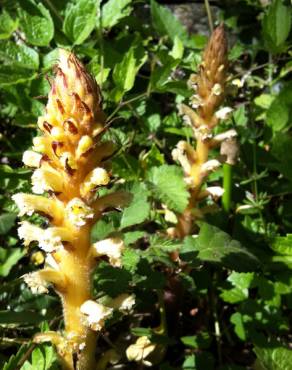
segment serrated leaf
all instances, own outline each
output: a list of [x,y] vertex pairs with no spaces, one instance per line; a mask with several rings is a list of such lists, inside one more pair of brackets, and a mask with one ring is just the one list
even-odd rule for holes
[[[25,251],[19,248],[12,248],[8,250],[6,250],[2,248],[0,248],[0,276],[4,277],[8,276],[9,273],[13,266],[16,265],[19,260],[25,255]],[[4,252],[5,257],[5,261],[1,261],[1,252]]]
[[288,234],[284,237],[280,237],[282,236],[276,237],[275,237],[271,243],[271,248],[276,252],[279,254],[283,255],[287,255],[292,256],[292,234]]
[[41,3],[36,4],[33,0],[27,0],[21,2],[22,7],[18,9],[18,13],[20,21],[20,25],[21,29],[25,35],[26,41],[32,45],[41,46],[48,46],[54,35],[54,24],[50,13],[46,7]]
[[21,68],[25,69],[34,70],[38,69],[39,63],[39,57],[37,52],[33,49],[23,44],[17,44],[10,41],[0,41],[0,59],[6,66],[10,66],[14,68]]
[[77,0],[75,4],[70,3],[66,12],[65,19],[63,25],[63,30],[66,35],[75,45],[79,45],[85,41],[89,36],[96,26],[97,24],[99,10],[100,0]]
[[254,255],[236,240],[233,240],[230,235],[216,227],[206,223],[202,223],[198,238],[188,239],[191,244],[192,242],[193,250],[198,252],[198,258],[204,261],[212,262],[221,264],[226,267],[234,269],[236,271],[251,271],[257,268],[259,261]]
[[26,344],[24,345],[22,345],[17,352],[16,355],[12,355],[6,363],[5,361],[5,363],[2,370],[13,370],[17,369],[17,366],[20,360],[26,352],[28,348],[28,345]]
[[102,27],[105,28],[111,28],[117,24],[118,24],[121,19],[130,15],[132,10],[132,6],[128,6],[131,4],[132,0],[118,0],[120,1],[113,0],[109,0],[102,8]]
[[255,346],[254,350],[261,365],[264,370],[290,370],[292,362],[292,350],[281,346],[275,347],[269,347],[267,344],[267,347],[259,347]]
[[34,349],[31,355],[31,359],[26,361],[23,365],[20,370],[55,370],[59,369],[57,355],[53,347],[48,345],[41,345]]
[[135,272],[138,264],[141,258],[141,254],[139,250],[131,249],[132,248],[127,248],[124,252],[122,258],[122,266],[127,270],[133,273]]
[[129,192],[133,194],[133,198],[129,206],[124,209],[122,217],[120,226],[122,229],[133,225],[142,223],[148,217],[150,210],[150,205],[147,200],[147,190],[144,184],[138,183],[134,183]]
[[182,171],[179,167],[172,165],[163,165],[163,166],[151,168],[147,175],[147,179],[149,182],[149,187],[152,191],[154,199],[155,198],[166,204],[168,208],[178,212],[183,212],[187,206],[188,203],[189,193],[187,190],[186,185],[184,181]]
[[9,14],[9,13],[4,10],[3,11],[0,15],[0,40],[7,39],[10,37],[13,32],[17,29],[18,25],[18,19],[14,20],[13,20]]
[[281,51],[281,47],[286,40],[289,34],[291,27],[291,7],[285,6],[282,0],[273,0],[266,13],[263,20],[263,32],[268,48],[275,52]]

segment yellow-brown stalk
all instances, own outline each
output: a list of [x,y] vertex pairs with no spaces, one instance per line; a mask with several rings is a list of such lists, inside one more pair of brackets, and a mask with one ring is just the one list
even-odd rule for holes
[[119,207],[127,202],[127,195],[117,192],[97,198],[97,187],[108,185],[110,179],[104,163],[113,152],[113,145],[109,142],[101,142],[101,137],[105,129],[105,116],[101,107],[101,95],[95,80],[88,73],[75,55],[64,50],[60,50],[60,58],[56,70],[55,78],[52,82],[45,113],[37,122],[42,134],[34,138],[32,151],[24,152],[23,162],[27,165],[36,168],[32,180],[34,193],[47,195],[15,194],[14,199],[20,209],[20,215],[36,212],[47,217],[51,226],[44,230],[25,221],[20,224],[19,235],[27,246],[31,241],[37,241],[42,249],[48,252],[44,269],[24,277],[33,292],[40,293],[46,292],[48,283],[52,285],[61,298],[64,316],[64,333],[50,332],[35,336],[37,342],[52,341],[57,347],[64,369],[95,370],[95,352],[97,332],[102,329],[105,320],[113,310],[92,301],[91,284],[91,274],[99,256],[107,256],[114,266],[118,266],[120,254],[123,247],[122,241],[114,237],[91,245],[90,234],[92,225],[101,218],[103,212],[109,207]]
[[200,211],[197,206],[199,201],[208,195],[208,191],[203,192],[202,187],[207,175],[218,167],[219,163],[217,160],[209,161],[209,150],[221,141],[213,136],[212,130],[219,122],[217,111],[224,99],[226,77],[226,73],[228,65],[227,56],[227,41],[223,25],[219,25],[214,31],[204,52],[198,75],[192,75],[190,79],[190,83],[195,92],[191,99],[191,108],[185,105],[181,105],[181,112],[192,126],[196,143],[195,149],[189,144],[183,141],[178,143],[177,147],[173,152],[174,159],[179,161],[183,168],[186,181],[189,187],[190,197],[188,206],[185,210],[178,218],[176,229],[171,231],[173,236],[181,238],[192,233],[195,218],[200,217]]

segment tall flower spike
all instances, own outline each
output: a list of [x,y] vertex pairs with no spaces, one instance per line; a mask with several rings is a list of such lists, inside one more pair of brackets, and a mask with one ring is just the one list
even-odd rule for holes
[[[110,316],[112,309],[106,309],[94,302],[91,293],[91,273],[96,263],[105,256],[109,256],[109,263],[115,266],[120,266],[120,258],[123,244],[120,240],[111,242],[107,240],[91,245],[90,240],[90,233],[92,225],[101,218],[103,212],[109,207],[119,207],[127,204],[129,197],[123,192],[110,193],[102,197],[96,197],[96,191],[99,187],[108,185],[110,177],[103,165],[103,160],[108,158],[114,150],[113,144],[109,142],[100,142],[102,134],[105,130],[105,117],[101,107],[101,97],[99,89],[94,78],[87,73],[84,67],[75,55],[65,50],[61,50],[55,78],[52,84],[45,113],[38,121],[38,126],[43,134],[33,139],[33,151],[25,151],[23,158],[24,164],[35,169],[32,177],[33,193],[46,195],[16,194],[13,198],[20,210],[20,216],[38,213],[48,218],[51,227],[43,229],[26,221],[22,222],[19,231],[19,237],[24,240],[24,245],[29,246],[30,242],[35,242],[47,253],[45,269],[23,277],[34,293],[38,294],[47,292],[49,286],[53,287],[61,297],[65,325],[63,333],[37,336],[38,340],[52,338],[60,338],[53,341],[57,348],[65,370],[90,370],[95,368],[95,350],[97,331],[102,330],[106,318]],[[98,310],[100,318],[93,317]]]
[[[230,137],[230,132],[213,137],[213,129],[218,123],[220,119],[224,119],[231,109],[229,108],[223,108],[219,109],[224,99],[227,68],[228,66],[227,53],[228,49],[224,26],[220,25],[214,31],[205,49],[199,71],[197,75],[191,75],[189,83],[190,87],[194,90],[194,94],[191,98],[190,104],[192,108],[185,105],[180,105],[180,112],[188,123],[192,126],[197,147],[189,149],[187,144],[178,143],[177,148],[173,152],[173,158],[180,163],[184,171],[185,181],[189,188],[190,196],[190,200],[188,206],[185,210],[178,218],[178,222],[175,230],[171,230],[173,236],[184,238],[183,237],[192,233],[194,220],[199,212],[197,203],[211,193],[206,189],[201,189],[209,173],[217,169],[221,163],[216,159],[209,159],[209,153],[210,149],[218,145],[223,141]],[[236,132],[232,131],[232,137],[236,136]],[[222,191],[217,191],[217,194],[222,194]]]

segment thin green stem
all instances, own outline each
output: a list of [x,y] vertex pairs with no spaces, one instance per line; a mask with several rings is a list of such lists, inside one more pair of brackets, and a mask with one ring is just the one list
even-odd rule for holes
[[205,0],[205,6],[208,19],[209,27],[211,33],[213,32],[214,28],[213,20],[212,15],[212,13],[209,1],[207,0]]
[[232,187],[233,183],[232,180],[233,166],[227,163],[226,162],[223,166],[223,185],[224,191],[222,199],[222,204],[223,208],[226,213],[229,213],[231,207],[232,193]]

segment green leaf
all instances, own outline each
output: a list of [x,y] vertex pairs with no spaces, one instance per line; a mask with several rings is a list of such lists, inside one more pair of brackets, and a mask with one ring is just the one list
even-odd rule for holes
[[185,336],[180,338],[183,344],[189,347],[197,349],[207,349],[210,345],[212,341],[212,338],[211,338],[209,333],[207,332],[201,331],[198,335],[190,336]]
[[[14,68],[20,68],[32,70],[37,70],[39,65],[39,57],[37,52],[33,49],[23,44],[17,44],[11,41],[0,41],[0,61],[4,63],[4,65],[13,67]],[[2,65],[1,68],[2,70]]]
[[5,363],[2,370],[13,370],[17,369],[17,366],[19,362],[23,357],[27,351],[28,350],[28,346],[29,345],[25,344],[21,346],[17,352],[16,355],[12,355],[6,363],[5,361]]
[[128,207],[124,209],[120,225],[121,229],[137,224],[139,224],[146,220],[149,214],[150,210],[150,205],[147,200],[147,190],[144,184],[140,183],[134,183],[132,187],[128,191],[133,194],[133,198],[131,203]]
[[20,25],[21,29],[24,33],[27,42],[33,45],[40,46],[48,46],[54,35],[54,24],[50,13],[42,3],[37,4],[32,0],[26,0],[22,2],[22,8],[18,8],[18,13],[20,21]]
[[[5,249],[0,247],[0,276],[4,277],[8,276],[9,273],[13,266],[16,265],[19,260],[25,255],[25,251],[20,249],[21,248],[13,248],[9,250],[5,250]],[[1,258],[4,257],[6,258]]]
[[159,167],[155,167],[151,168],[147,175],[147,179],[149,182],[149,187],[152,191],[153,197],[159,200],[167,205],[167,207],[178,212],[183,212],[187,206],[188,203],[189,193],[187,190],[186,185],[184,181],[182,171],[179,167],[172,165],[163,165]]
[[4,235],[5,234],[13,227],[17,214],[13,213],[5,213],[1,215],[0,216],[0,235]]
[[290,370],[292,362],[292,350],[281,346],[275,347],[259,347],[255,346],[254,351],[256,353],[258,360],[261,365],[263,370]]
[[198,237],[192,239],[193,250],[198,252],[198,258],[204,261],[212,262],[221,264],[226,267],[234,269],[236,271],[251,271],[257,268],[259,261],[254,255],[237,241],[232,239],[230,235],[216,227],[202,222]]
[[281,255],[285,255],[292,256],[292,234],[288,234],[284,237],[280,236],[273,239],[271,243],[271,248],[276,252]]
[[233,288],[228,290],[227,289],[223,289],[222,294],[221,292],[220,296],[225,302],[233,304],[238,303],[248,298],[248,288],[250,287],[252,280],[253,282],[254,274],[252,273],[239,273],[235,271],[231,273],[227,279],[233,286]]
[[243,317],[241,313],[237,312],[233,314],[232,314],[230,318],[231,323],[234,325],[234,330],[236,334],[241,340],[245,341],[246,339],[246,331],[245,329]]
[[287,124],[289,121],[289,109],[287,105],[280,99],[276,98],[272,103],[270,107],[267,111],[266,117],[267,123],[273,130],[274,131],[281,131],[285,128],[286,128]]
[[271,51],[275,52],[279,52],[289,34],[291,26],[291,7],[284,5],[282,0],[273,0],[266,13],[263,20],[263,33],[267,46]]
[[26,361],[23,365],[20,370],[55,370],[59,369],[57,355],[53,347],[48,345],[41,345],[34,349],[31,355],[31,359]]
[[184,47],[182,42],[178,36],[175,36],[174,40],[174,44],[172,49],[170,53],[171,56],[175,59],[182,59],[184,51]]
[[4,39],[8,39],[15,30],[17,29],[18,25],[18,19],[14,20],[11,17],[4,9],[3,11],[0,15],[0,40]]
[[[113,79],[118,89],[117,96],[115,99],[117,102],[121,98],[124,92],[131,90],[134,85],[135,80],[137,72],[144,63],[146,61],[147,57],[144,50],[140,49],[139,50],[133,45],[124,56],[121,62],[116,64],[113,71]],[[136,55],[139,53],[141,55]]]
[[132,7],[128,5],[133,1],[131,0],[120,0],[118,1],[114,0],[110,0],[103,6],[102,11],[102,27],[105,28],[111,28],[117,24],[118,24],[121,19],[130,15],[132,10]]
[[127,248],[124,252],[122,258],[122,265],[126,270],[131,272],[132,273],[136,272],[137,266],[141,258],[141,254],[139,250],[131,249],[132,248]]
[[2,310],[1,312],[0,310],[0,325],[18,324],[25,325],[34,324],[38,324],[46,319],[45,318],[45,317],[38,314],[38,313],[30,311],[24,311],[18,312],[6,310]]
[[158,4],[155,0],[151,0],[151,8],[152,22],[154,27],[159,35],[163,36],[167,35],[171,40],[175,41],[176,37],[180,39],[184,46],[191,47],[198,47],[196,40],[189,37],[187,31],[181,23],[173,14],[169,9],[164,6]]
[[100,0],[77,0],[75,4],[70,3],[67,9],[63,26],[63,30],[66,35],[75,45],[79,45],[83,43],[89,36],[96,26],[98,18]]

